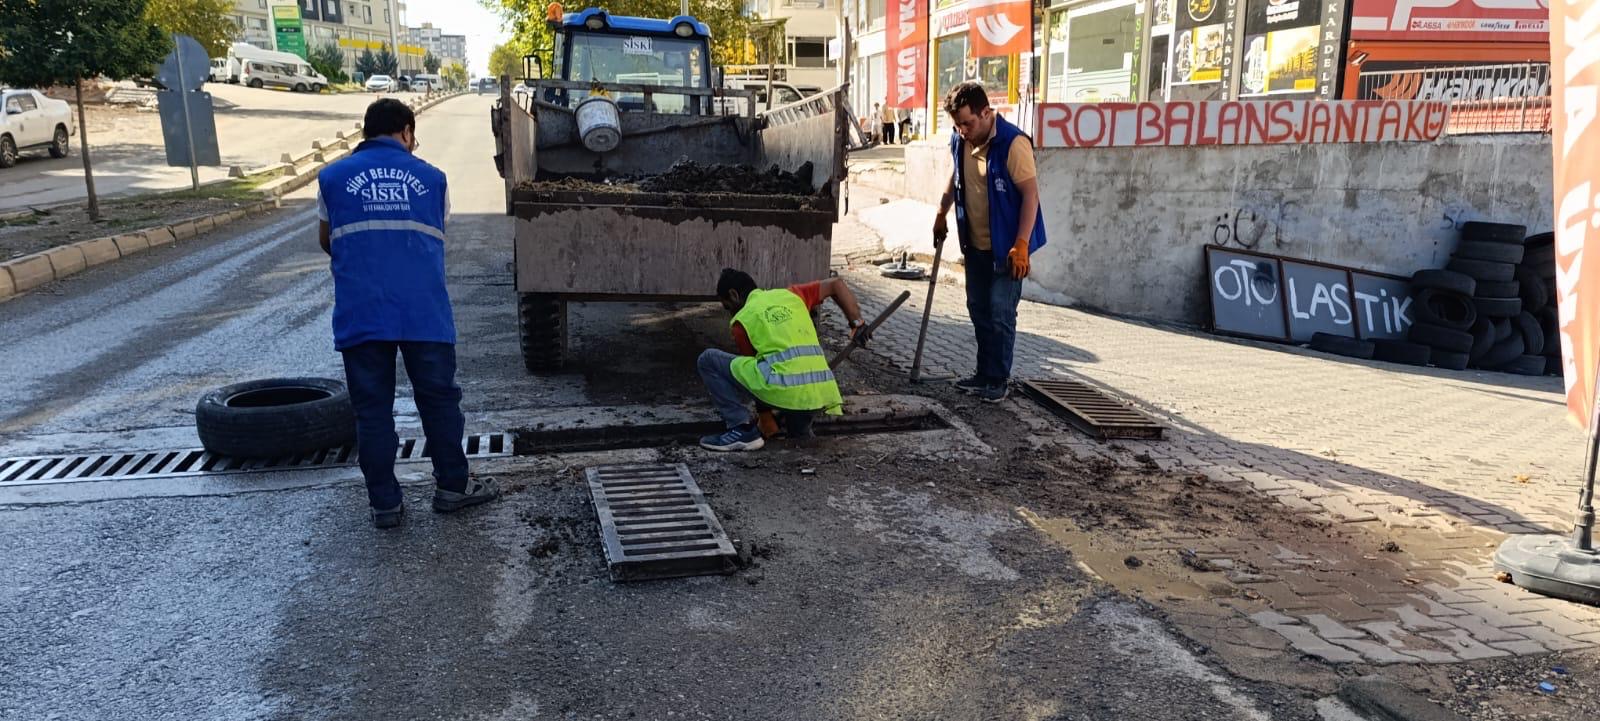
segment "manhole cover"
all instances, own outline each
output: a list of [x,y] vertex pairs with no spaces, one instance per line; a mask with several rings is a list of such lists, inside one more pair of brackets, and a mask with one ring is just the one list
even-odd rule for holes
[[1099,439],[1161,439],[1163,431],[1162,426],[1127,404],[1081,382],[1063,379],[1024,380],[1020,384],[1024,392],[1076,428]]
[[[338,448],[326,449],[270,460],[239,459],[212,454],[202,449],[161,450],[19,457],[0,459],[0,485],[10,486],[206,475],[229,473],[294,470],[355,465],[358,460],[353,443]],[[468,457],[494,457],[511,455],[512,447],[507,434],[503,433],[468,434],[462,441]],[[426,460],[429,456],[425,439],[403,438],[397,450],[397,462],[414,462]]]
[[600,524],[605,553],[612,577],[619,582],[734,572],[736,553],[685,464],[599,466],[587,469],[587,481]]

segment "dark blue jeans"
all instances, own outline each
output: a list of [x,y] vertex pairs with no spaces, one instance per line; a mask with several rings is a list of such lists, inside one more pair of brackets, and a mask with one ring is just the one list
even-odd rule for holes
[[463,394],[455,382],[456,362],[454,344],[431,342],[397,342],[371,341],[343,350],[346,379],[356,417],[359,461],[366,483],[371,507],[379,509],[391,509],[402,503],[401,489],[394,472],[398,443],[393,416],[397,350],[403,359],[421,420],[438,488],[459,492],[465,488],[469,466],[463,450],[464,418],[459,406]]
[[977,347],[976,375],[993,383],[1009,381],[1012,368],[1016,329],[1017,308],[1021,298],[1022,281],[1011,278],[1009,270],[995,271],[992,251],[969,250],[965,255],[967,306],[974,328]]

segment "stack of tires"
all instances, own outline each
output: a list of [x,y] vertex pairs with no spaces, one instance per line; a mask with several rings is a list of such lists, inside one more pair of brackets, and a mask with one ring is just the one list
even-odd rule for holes
[[1445,270],[1423,270],[1413,276],[1413,323],[1409,339],[1432,348],[1432,363],[1440,368],[1459,369],[1470,367],[1528,375],[1543,375],[1547,362],[1543,354],[1546,335],[1537,318],[1525,308],[1520,272],[1525,254],[1525,227],[1519,225],[1470,221],[1461,228],[1461,240]]
[[1545,374],[1559,376],[1562,372],[1558,322],[1555,255],[1553,232],[1542,232],[1527,237],[1524,242],[1525,253],[1515,275],[1519,285],[1519,296],[1523,303],[1523,312],[1531,316],[1538,325],[1542,339],[1540,352],[1528,351],[1533,355],[1542,355],[1545,360]]

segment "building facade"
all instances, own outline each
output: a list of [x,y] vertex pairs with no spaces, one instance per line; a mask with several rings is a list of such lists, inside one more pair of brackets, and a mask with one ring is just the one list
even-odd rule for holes
[[412,45],[421,47],[427,52],[432,52],[441,62],[441,67],[447,67],[453,64],[466,65],[466,36],[445,34],[442,29],[434,27],[432,23],[424,22],[420,26],[408,28],[407,42]]
[[[841,20],[840,4],[844,0],[746,0],[746,14],[760,20],[770,21],[781,20],[784,25],[783,47],[777,49],[776,64],[782,66],[781,77],[792,84],[826,89],[838,85],[838,39]],[[729,73],[750,72],[757,74],[765,72],[765,67],[752,66],[748,68],[730,68]]]
[[234,23],[240,27],[240,41],[266,49],[295,52],[295,48],[281,48],[273,19],[275,6],[298,6],[304,47],[308,49],[331,43],[337,45],[344,54],[343,71],[354,76],[356,60],[364,50],[377,51],[386,46],[397,54],[402,72],[420,72],[425,49],[408,42],[405,26],[405,3],[394,0],[235,0]]
[[[948,119],[935,110],[948,89],[965,80],[981,80],[1002,112],[1019,113],[1039,102],[1189,101],[1264,98],[1307,99],[1473,99],[1472,95],[1548,95],[1548,11],[1534,2],[1479,3],[1472,0],[1433,0],[1424,7],[1396,0],[942,0],[853,0],[846,13],[854,36],[850,101],[857,116],[867,116],[875,103],[885,103],[897,78],[903,95],[907,73],[919,74],[916,96],[900,104],[922,138],[948,132]],[[1016,53],[974,57],[973,42],[980,33],[994,33],[1012,26],[994,23],[1000,7],[1020,5],[1018,16],[1031,16],[1032,47]],[[892,57],[896,39],[890,33],[901,35],[899,63]],[[904,37],[911,37],[917,51],[906,55]]]

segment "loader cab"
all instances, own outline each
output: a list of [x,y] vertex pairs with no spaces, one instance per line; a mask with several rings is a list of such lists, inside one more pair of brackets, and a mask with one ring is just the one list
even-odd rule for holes
[[[566,14],[556,29],[550,67],[544,71],[545,77],[576,82],[644,86],[711,88],[712,72],[710,61],[710,34],[706,25],[687,15],[665,20],[611,15],[601,8],[590,8],[581,12]],[[612,98],[621,112],[647,112],[677,114],[707,112],[709,98],[652,93],[648,100],[643,92],[601,91]],[[547,89],[544,100],[572,108],[592,94],[592,91]]]

